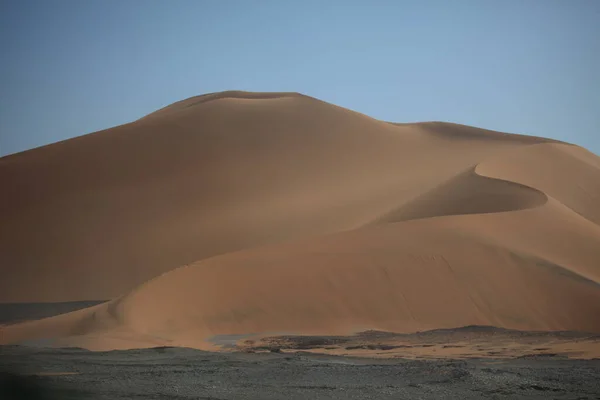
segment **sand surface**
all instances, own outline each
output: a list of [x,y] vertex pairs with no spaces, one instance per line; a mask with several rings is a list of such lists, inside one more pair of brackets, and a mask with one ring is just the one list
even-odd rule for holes
[[[508,134],[448,123],[391,124],[296,93],[225,92],[195,97],[174,104],[132,123],[17,154],[0,158],[0,239],[0,302],[67,302],[103,299],[111,301],[57,316],[0,327],[0,345],[43,340],[97,350],[168,346],[216,349],[210,338],[220,335],[350,335],[369,330],[403,333],[484,325],[522,331],[600,333],[600,158],[580,147],[543,138]],[[596,340],[588,354],[598,349]]]

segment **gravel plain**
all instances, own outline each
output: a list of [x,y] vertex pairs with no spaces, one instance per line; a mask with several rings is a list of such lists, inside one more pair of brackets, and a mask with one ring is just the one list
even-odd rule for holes
[[468,360],[436,360],[374,359],[317,355],[302,352],[290,353],[214,353],[182,348],[159,348],[139,350],[95,352],[78,349],[59,349],[18,346],[2,346],[0,350],[0,367],[1,371],[0,399],[208,399],[212,400],[239,399],[486,399],[515,398],[540,399],[600,399],[600,360],[573,360],[556,357],[531,357],[509,360],[476,359]]

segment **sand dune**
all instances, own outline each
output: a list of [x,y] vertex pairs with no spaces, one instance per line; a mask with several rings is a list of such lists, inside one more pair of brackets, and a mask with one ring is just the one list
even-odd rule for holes
[[103,304],[59,316],[0,328],[0,344],[51,338],[59,343],[99,349],[168,345],[210,348],[209,339],[216,335],[260,333],[343,335],[370,329],[406,333],[479,324],[519,330],[600,332],[600,158],[578,147],[542,138],[495,132],[449,123],[390,124],[295,93],[224,92],[195,97],[173,104],[133,123],[0,159],[0,186],[10,194],[1,200],[0,255],[3,277],[0,283],[0,301],[68,301],[92,299],[115,299]]
[[514,211],[536,207],[545,204],[548,199],[544,193],[535,189],[509,181],[485,177],[477,174],[477,168],[473,168],[465,172],[461,173],[429,191],[417,197],[376,221],[378,223],[387,223],[448,215],[478,214]]

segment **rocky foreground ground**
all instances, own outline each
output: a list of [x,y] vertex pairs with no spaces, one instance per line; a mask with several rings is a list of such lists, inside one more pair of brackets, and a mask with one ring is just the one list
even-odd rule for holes
[[575,360],[554,356],[531,356],[508,360],[482,359],[459,360],[373,359],[312,354],[306,352],[212,353],[180,348],[162,348],[123,351],[93,352],[77,349],[46,349],[18,346],[0,346],[0,364],[3,369],[0,394],[1,399],[209,399],[213,400],[238,399],[439,399],[520,398],[543,399],[600,399],[600,360]]

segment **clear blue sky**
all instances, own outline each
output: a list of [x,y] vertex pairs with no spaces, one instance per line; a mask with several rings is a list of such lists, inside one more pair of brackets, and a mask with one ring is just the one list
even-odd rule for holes
[[600,155],[600,0],[447,0],[431,1],[271,0],[0,0],[0,156],[129,122],[173,102],[202,93],[233,89],[256,91],[298,91],[385,120],[400,122],[435,120],[458,122],[497,130],[551,137],[579,144]]

